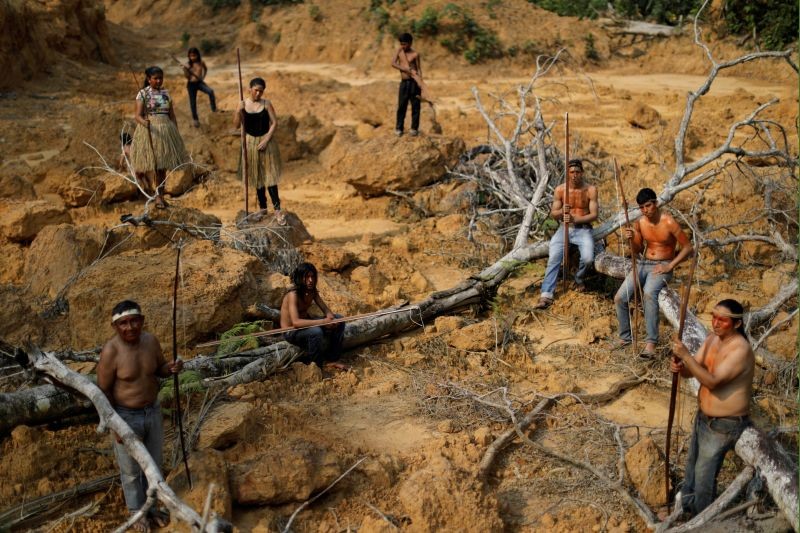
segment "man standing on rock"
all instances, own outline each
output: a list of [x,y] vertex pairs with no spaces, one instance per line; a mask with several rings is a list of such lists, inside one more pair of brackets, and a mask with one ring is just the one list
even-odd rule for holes
[[[183,364],[181,360],[171,363],[165,360],[159,341],[151,333],[143,332],[144,318],[140,306],[135,302],[127,300],[117,303],[112,312],[112,326],[116,333],[102,348],[97,369],[97,384],[107,397],[116,411],[125,421],[144,444],[157,465],[162,465],[163,433],[161,412],[158,397],[159,385],[157,377],[168,377],[181,371]],[[127,452],[119,436],[114,435],[114,448],[121,474],[121,482],[127,507],[132,514],[138,511],[146,501],[147,479],[138,464]],[[138,531],[149,531],[151,520],[156,527],[163,527],[169,522],[165,513],[151,510],[149,519],[145,517],[133,526]]]
[[744,429],[750,425],[749,412],[755,363],[754,354],[745,334],[743,326],[743,307],[737,300],[727,299],[719,302],[712,312],[712,330],[694,357],[679,339],[674,339],[671,371],[686,377],[695,377],[699,382],[698,407],[689,448],[681,499],[683,510],[694,515],[698,514],[716,499],[716,479],[727,451],[732,449]]
[[594,262],[594,242],[591,223],[598,217],[598,195],[596,187],[583,182],[583,166],[581,159],[571,159],[568,164],[568,177],[570,181],[569,198],[565,199],[565,185],[561,184],[557,186],[554,193],[550,216],[563,222],[551,239],[549,246],[549,256],[539,300],[533,309],[546,309],[553,303],[555,290],[564,255],[564,233],[565,224],[569,225],[569,242],[578,246],[580,253],[580,263],[575,275],[576,290],[580,292],[585,291],[584,277],[589,267]]
[[421,102],[421,89],[416,79],[422,77],[420,54],[411,47],[413,39],[410,33],[404,33],[398,37],[400,46],[392,62],[392,67],[401,72],[401,81],[398,96],[398,107],[396,117],[396,125],[395,134],[399,136],[403,135],[405,116],[410,101],[412,114],[410,135],[415,136],[419,134],[419,129]]
[[[673,269],[692,254],[693,248],[687,236],[672,216],[660,210],[656,194],[651,188],[643,188],[638,193],[636,199],[643,216],[635,221],[631,226],[623,228],[623,235],[631,242],[632,254],[638,254],[644,250],[644,258],[637,261],[638,286],[643,292],[642,297],[646,327],[646,344],[639,356],[645,358],[654,358],[658,338],[659,310],[658,297],[661,290],[672,277]],[[614,298],[619,327],[619,340],[613,345],[614,349],[622,348],[630,344],[632,339],[629,311],[629,303],[634,297],[633,271],[626,278]],[[680,245],[680,251],[676,252],[677,245]]]

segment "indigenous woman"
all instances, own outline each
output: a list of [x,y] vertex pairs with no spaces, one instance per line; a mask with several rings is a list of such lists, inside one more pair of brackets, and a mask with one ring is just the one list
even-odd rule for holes
[[272,103],[267,99],[262,98],[266,87],[265,81],[261,78],[253,78],[249,84],[250,96],[240,103],[239,110],[234,117],[234,124],[238,129],[243,123],[246,136],[248,181],[255,184],[260,211],[255,215],[258,221],[267,213],[267,204],[266,195],[268,191],[275,213],[276,221],[281,225],[285,224],[285,218],[281,209],[278,191],[278,185],[282,169],[281,159],[277,143],[273,138],[276,127],[276,114]]
[[155,194],[156,208],[164,209],[167,205],[162,196],[162,188],[167,172],[180,166],[188,161],[185,146],[177,128],[177,123],[171,99],[167,91],[162,88],[163,80],[163,72],[161,68],[153,66],[145,70],[146,79],[143,89],[139,91],[136,97],[136,111],[135,118],[137,126],[134,132],[131,150],[131,162],[138,178],[147,183],[146,176],[150,175],[152,179],[149,184],[150,191]]

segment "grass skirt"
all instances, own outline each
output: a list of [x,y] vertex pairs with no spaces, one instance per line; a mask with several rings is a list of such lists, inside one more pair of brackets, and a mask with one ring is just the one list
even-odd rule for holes
[[183,141],[176,126],[167,115],[149,115],[152,140],[152,150],[148,136],[148,128],[138,123],[134,132],[131,150],[131,162],[136,172],[146,172],[156,170],[165,170],[170,171],[189,161]]
[[[263,138],[247,135],[246,136],[248,167],[248,183],[257,188],[278,185],[282,171],[282,164],[279,149],[274,137],[268,142],[265,150],[260,151],[256,148]],[[242,176],[241,159],[240,154],[239,178]]]

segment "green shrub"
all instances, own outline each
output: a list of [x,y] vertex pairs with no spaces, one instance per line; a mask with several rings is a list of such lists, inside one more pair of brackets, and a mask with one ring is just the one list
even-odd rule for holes
[[420,19],[412,22],[411,26],[413,34],[421,36],[434,36],[438,34],[439,30],[439,13],[434,7],[428,6],[424,10]]
[[217,354],[227,354],[258,347],[258,338],[250,336],[263,330],[261,321],[255,322],[248,322],[236,324],[230,329],[224,332],[220,337],[221,342],[217,350]]
[[191,37],[189,33],[185,31],[184,31],[181,36],[181,44],[183,48],[187,47]]
[[584,56],[587,60],[595,62],[600,60],[600,56],[598,52],[595,47],[595,42],[593,34],[587,33],[584,37],[584,41],[585,47],[584,52]]
[[240,4],[240,0],[203,0],[204,4],[210,7],[215,11],[219,9],[224,8],[238,7]]
[[314,4],[309,4],[309,15],[312,20],[316,22],[320,22],[324,19],[320,9],[318,5]]
[[798,5],[797,0],[757,0],[728,0],[725,9],[725,21],[727,30],[735,34],[751,34],[755,30],[757,37],[766,48],[773,50],[783,49],[793,42],[797,42],[798,20]]
[[221,40],[217,39],[203,39],[200,43],[200,49],[204,55],[210,55],[217,51],[224,49],[224,44]]

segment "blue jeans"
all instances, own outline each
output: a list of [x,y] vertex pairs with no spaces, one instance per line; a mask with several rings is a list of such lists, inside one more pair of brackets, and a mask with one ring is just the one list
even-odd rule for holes
[[191,112],[193,120],[198,120],[197,107],[196,103],[198,91],[205,93],[209,96],[211,111],[216,112],[215,92],[204,82],[200,81],[201,82],[187,82],[187,88]]
[[695,420],[685,471],[685,478],[681,490],[683,511],[697,515],[716,499],[716,479],[724,459],[726,453],[734,447],[744,429],[750,425],[748,416],[715,418],[707,416],[698,410]]
[[[305,351],[307,355],[301,359],[302,362],[315,363],[321,368],[325,361],[337,361],[341,355],[345,324],[340,322],[332,329],[317,326],[288,332],[283,335],[285,340]],[[325,337],[328,337],[328,348],[326,352],[324,349]],[[341,315],[335,314],[335,318],[342,318]]]
[[[137,436],[143,443],[160,469],[162,465],[163,437],[162,419],[160,406],[157,402],[153,405],[139,409],[131,409],[115,405],[115,410],[131,428]],[[116,438],[112,438],[115,454],[119,465],[121,482],[126,504],[130,512],[134,513],[143,506],[146,500],[148,484],[145,476],[139,465],[127,452],[123,444],[116,442]]]
[[[659,264],[669,264],[668,260],[660,261],[644,260],[637,262],[638,278],[639,285],[642,289],[646,330],[646,342],[657,343],[659,334],[659,312],[658,297],[660,292],[672,277],[672,272],[664,274],[655,274],[651,271]],[[624,340],[630,341],[632,338],[629,311],[629,302],[633,300],[634,291],[632,271],[626,278],[614,298],[619,328],[619,337]]]
[[[541,297],[553,299],[553,297],[562,263],[564,251],[563,223],[551,239],[549,246],[549,256],[541,291]],[[580,263],[575,275],[575,282],[581,284],[588,268],[594,262],[594,241],[591,227],[587,226],[577,227],[573,224],[569,228],[569,243],[578,246],[580,253]]]

